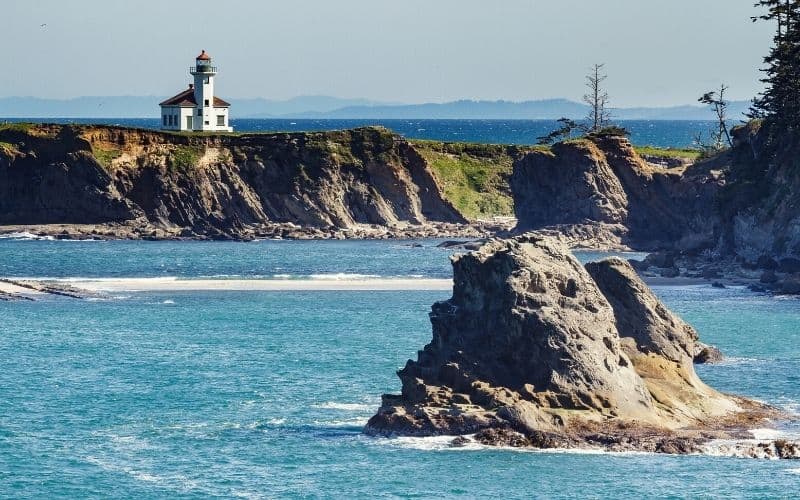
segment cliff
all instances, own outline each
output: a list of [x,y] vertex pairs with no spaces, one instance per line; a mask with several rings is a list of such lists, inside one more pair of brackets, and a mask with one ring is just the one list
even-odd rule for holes
[[515,162],[510,184],[514,197],[520,232],[554,226],[584,226],[595,227],[587,234],[602,238],[608,232],[615,234],[621,243],[640,249],[655,249],[672,248],[694,250],[712,246],[719,221],[715,214],[715,199],[724,182],[723,173],[712,164],[702,163],[666,168],[654,165],[642,159],[625,137],[606,136],[568,141],[554,145],[551,151],[532,151]]
[[[780,142],[770,144],[760,121],[754,121],[733,130],[734,147],[725,158],[729,181],[720,196],[719,207],[724,223],[719,232],[718,253],[723,256],[734,255],[751,264],[773,260],[773,264],[766,263],[766,267],[778,268],[782,259],[788,262],[781,267],[800,271],[800,201],[798,194],[800,190],[800,137],[786,133]],[[791,261],[797,261],[795,266],[790,265]]]
[[742,438],[742,431],[775,414],[770,408],[743,398],[722,394],[704,384],[694,371],[693,358],[697,350],[697,333],[665,307],[624,260],[614,259],[582,266],[563,246],[551,239],[533,232],[508,240],[492,240],[477,251],[453,258],[454,286],[452,299],[434,304],[430,314],[434,339],[398,372],[403,387],[400,395],[384,395],[382,406],[366,426],[368,433],[390,435],[475,435],[474,439],[486,444],[544,447],[597,447],[609,449],[681,453],[700,452],[711,438]]
[[0,225],[61,224],[118,224],[150,230],[163,229],[186,236],[239,237],[268,232],[278,224],[289,224],[326,230],[353,229],[369,225],[390,226],[467,222],[443,195],[427,163],[408,142],[384,129],[373,128],[317,133],[221,135],[187,135],[105,126],[32,125],[14,124],[0,127]]

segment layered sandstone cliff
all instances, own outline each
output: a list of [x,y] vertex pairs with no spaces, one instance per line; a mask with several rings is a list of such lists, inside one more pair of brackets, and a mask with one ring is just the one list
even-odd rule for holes
[[103,126],[19,126],[0,128],[0,224],[67,224],[130,223],[149,227],[181,229],[187,234],[236,237],[248,229],[271,223],[285,223],[318,228],[351,228],[361,225],[425,224],[430,222],[464,223],[463,216],[444,198],[428,165],[408,142],[384,129],[372,128],[316,133],[229,135],[187,135]]
[[558,226],[562,232],[576,232],[564,226],[593,226],[598,229],[583,231],[589,236],[605,237],[607,233],[615,234],[621,242],[638,249],[658,249],[669,248],[694,249],[712,247],[719,220],[715,212],[715,198],[724,181],[723,173],[707,163],[666,168],[652,165],[639,156],[625,137],[608,136],[583,139],[556,144],[551,151],[532,151],[516,162],[511,180],[519,231]]
[[638,277],[628,263],[616,258],[583,266],[555,240],[533,232],[508,240],[493,240],[473,253],[453,258],[454,286],[452,299],[434,304],[430,316],[433,327],[433,340],[398,372],[402,385],[401,395],[384,395],[382,407],[366,426],[369,433],[392,435],[470,435],[481,443],[544,447],[594,447],[678,453],[698,452],[709,439],[740,437],[743,430],[772,414],[772,409],[743,398],[722,394],[704,384],[695,373],[692,359],[697,349],[697,332],[668,310]]

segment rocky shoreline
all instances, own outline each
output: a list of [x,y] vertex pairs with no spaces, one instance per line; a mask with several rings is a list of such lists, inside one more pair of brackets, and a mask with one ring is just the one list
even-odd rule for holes
[[388,225],[360,224],[345,228],[329,227],[301,226],[293,223],[268,223],[242,227],[234,231],[221,232],[207,231],[196,232],[190,228],[163,226],[133,222],[131,223],[74,224],[6,225],[0,225],[0,237],[26,234],[33,237],[62,240],[182,240],[205,241],[210,240],[233,241],[248,241],[266,239],[310,240],[381,239],[422,239],[453,238],[474,240],[509,233],[513,224],[501,222],[456,223],[432,222],[421,224],[399,223]]
[[744,286],[755,292],[779,295],[800,295],[800,259],[792,258],[775,259],[763,256],[755,263],[750,263],[734,258],[709,258],[683,255],[668,251],[651,253],[643,261],[631,260],[631,264],[645,280],[662,280],[666,283],[677,283],[688,280],[695,280],[712,283],[714,287],[723,288],[730,286]]
[[400,395],[384,395],[382,406],[364,429],[370,435],[454,436],[453,446],[475,441],[485,445],[544,448],[578,448],[682,454],[701,453],[718,439],[736,443],[742,456],[774,456],[778,458],[800,458],[799,444],[779,440],[767,443],[748,440],[749,430],[791,417],[770,406],[741,397],[719,393],[702,382],[692,367],[703,347],[696,331],[666,308],[623,259],[611,259],[582,266],[560,242],[545,235],[532,233],[505,240],[492,240],[476,251],[453,258],[454,276],[453,298],[432,306],[433,340],[398,372],[403,387]]
[[79,299],[99,298],[103,296],[102,294],[67,284],[48,280],[40,280],[0,278],[0,301],[8,302],[11,301],[35,301],[37,296],[48,295]]

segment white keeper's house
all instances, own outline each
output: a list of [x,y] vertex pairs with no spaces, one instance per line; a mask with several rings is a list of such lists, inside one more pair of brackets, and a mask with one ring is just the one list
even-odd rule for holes
[[233,128],[229,125],[229,103],[214,95],[214,80],[217,73],[217,67],[213,66],[211,57],[203,50],[196,60],[196,64],[188,69],[194,79],[194,83],[189,85],[188,89],[160,103],[161,111],[162,129],[180,131],[203,131],[232,132]]

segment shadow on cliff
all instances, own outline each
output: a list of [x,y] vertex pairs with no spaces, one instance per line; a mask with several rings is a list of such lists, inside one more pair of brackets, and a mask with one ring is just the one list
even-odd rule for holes
[[348,228],[358,224],[390,225],[399,223],[422,224],[429,222],[465,223],[464,219],[444,197],[428,165],[408,142],[383,128],[370,128],[316,133],[221,135],[189,135],[105,126],[39,125],[13,124],[0,129],[0,224],[52,224],[133,223],[185,228],[190,233],[235,237],[242,227],[274,222],[324,228]]

